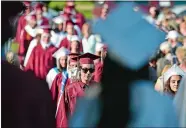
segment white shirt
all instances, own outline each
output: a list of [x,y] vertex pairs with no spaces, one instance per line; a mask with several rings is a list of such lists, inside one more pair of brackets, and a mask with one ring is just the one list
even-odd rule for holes
[[66,34],[64,32],[56,33],[53,31],[51,31],[51,36],[52,34],[51,39],[52,44],[56,47],[59,48],[59,46],[61,42],[66,36]]
[[90,35],[88,39],[84,37],[82,40],[83,50],[84,53],[87,53],[88,52],[92,54],[96,54],[95,53],[96,39],[94,35]]

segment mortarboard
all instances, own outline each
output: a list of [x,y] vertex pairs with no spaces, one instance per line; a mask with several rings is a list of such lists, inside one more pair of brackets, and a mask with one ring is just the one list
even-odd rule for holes
[[75,12],[74,7],[66,6],[64,8],[64,13],[70,14],[71,15],[75,15]]
[[31,2],[29,1],[23,1],[23,5],[26,7],[30,7],[31,6]]
[[52,56],[58,60],[59,59],[61,58],[59,57],[66,56],[69,54],[69,50],[63,47],[62,47],[56,51]]
[[36,28],[37,33],[43,34],[47,34],[50,33],[51,26],[49,25],[43,25]]
[[70,63],[73,62],[77,62],[78,60],[78,56],[80,56],[80,54],[78,53],[71,53],[69,54],[70,58]]
[[81,54],[77,53],[70,53],[69,56],[79,56]]
[[57,24],[60,24],[64,22],[65,21],[63,17],[62,16],[58,16],[54,18],[53,17],[53,22]]
[[134,70],[140,69],[142,67],[146,64],[147,64],[149,57],[150,56],[158,49],[160,43],[164,41],[165,37],[165,33],[154,26],[148,23],[144,18],[144,14],[138,10],[137,12],[136,9],[137,5],[135,3],[131,2],[124,2],[120,4],[116,8],[109,13],[106,20],[103,20],[99,19],[95,24],[93,27],[93,32],[96,33],[100,34],[104,40],[108,45],[111,48],[110,51],[113,59],[116,59],[122,63],[122,64],[131,69]]
[[100,57],[90,53],[86,53],[77,57],[71,59],[78,59],[81,65],[82,64],[94,64],[94,60],[100,58]]
[[63,12],[62,10],[60,13],[60,17],[61,15],[64,19],[65,20],[67,21],[70,20],[71,15]]
[[66,23],[66,25],[75,25],[75,24],[72,20],[68,20]]
[[72,57],[74,58],[70,58],[70,63],[76,63],[78,61],[77,57]]
[[39,2],[35,4],[34,7],[35,10],[42,10],[43,4]]
[[180,67],[175,64],[163,74],[163,79],[164,85],[170,77],[174,75],[179,75],[183,77],[186,73],[186,72],[183,71]]
[[70,40],[72,43],[72,41],[76,41],[80,42],[80,40],[78,36],[77,35],[73,35]]
[[37,20],[36,19],[35,11],[30,12],[27,16],[26,14],[25,18],[27,21],[33,20]]

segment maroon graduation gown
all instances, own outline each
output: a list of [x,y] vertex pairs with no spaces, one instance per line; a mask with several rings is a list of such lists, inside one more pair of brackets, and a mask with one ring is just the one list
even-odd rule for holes
[[[70,49],[71,43],[70,42],[67,38],[66,36],[61,42],[59,48],[64,47],[68,49],[69,51]],[[80,51],[78,52],[83,52],[83,49],[82,42],[80,42]]]
[[95,71],[93,77],[93,79],[94,81],[99,83],[100,82],[102,77],[103,69],[104,64],[100,61],[99,62],[95,64]]
[[41,25],[43,26],[44,25],[49,25],[49,21],[46,17],[42,17],[42,21]]
[[[62,80],[62,74],[60,71],[60,74],[59,72],[53,81],[52,84],[50,91],[51,91],[53,100],[57,103],[58,97],[59,97],[59,93],[61,88]],[[66,88],[69,83],[70,85],[70,80],[68,77],[66,84],[67,85],[65,86]]]
[[38,78],[46,80],[46,76],[50,69],[53,68],[55,63],[53,59],[52,54],[57,50],[54,46],[50,46],[46,49],[43,49],[42,45],[40,44],[38,44],[33,50],[31,54],[27,64],[24,70],[26,71],[28,70],[32,70]]
[[76,19],[76,23],[79,27],[82,31],[82,27],[85,22],[85,18],[84,18],[83,14],[79,13],[78,11],[76,15],[75,14]]
[[[56,118],[56,127],[59,128],[62,126],[67,126],[63,124],[62,125],[63,116],[62,112],[63,112],[65,108],[64,104],[65,106],[64,101],[64,93],[63,93],[60,101],[59,102],[60,97],[60,93],[59,93],[61,89],[62,79],[62,73],[59,73],[55,78],[52,84],[51,89],[52,97],[56,104],[56,107],[59,101],[58,113],[57,111]],[[71,80],[68,78],[66,84],[65,88],[67,88],[70,83]]]
[[[85,87],[86,87],[84,83],[82,82],[74,82],[70,84],[65,88],[65,92],[60,103],[60,110],[58,110],[58,118],[56,118],[57,127],[61,128],[68,127],[68,115],[72,115],[74,111],[76,103],[76,99],[79,97],[81,97],[85,95]],[[92,81],[90,85],[86,85],[89,86],[91,86],[91,84],[96,83]]]
[[21,36],[20,38],[21,32],[24,28],[26,25],[26,19],[25,18],[26,14],[24,14],[19,18],[18,22],[16,34],[16,42],[20,43],[21,41]]
[[25,28],[23,31],[22,38],[20,41],[19,50],[18,51],[20,62],[20,64],[23,64],[23,56],[24,58],[26,54],[31,41],[33,40],[33,37],[27,32],[26,32]]

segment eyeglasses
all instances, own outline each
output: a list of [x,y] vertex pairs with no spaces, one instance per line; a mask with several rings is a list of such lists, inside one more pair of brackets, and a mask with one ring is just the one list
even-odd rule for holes
[[92,68],[87,69],[89,68],[81,68],[84,73],[87,73],[89,71],[91,73],[95,72],[94,71],[94,69]]

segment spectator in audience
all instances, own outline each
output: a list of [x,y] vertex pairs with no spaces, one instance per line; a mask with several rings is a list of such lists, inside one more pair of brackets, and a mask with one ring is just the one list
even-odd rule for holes
[[82,28],[83,40],[82,38],[83,52],[85,53],[89,53],[94,54],[95,53],[96,41],[95,37],[92,33],[90,24],[86,23],[85,23]]
[[186,72],[186,48],[182,47],[178,47],[180,48],[177,48],[176,53],[176,55],[178,59],[180,65],[179,66],[182,70]]

